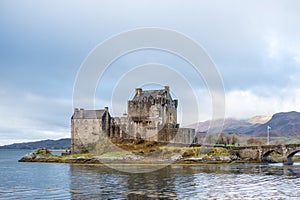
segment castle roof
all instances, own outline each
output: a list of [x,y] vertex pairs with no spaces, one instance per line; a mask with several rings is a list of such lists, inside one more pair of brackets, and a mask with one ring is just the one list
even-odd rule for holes
[[86,110],[80,109],[82,110],[79,110],[75,112],[74,113],[72,117],[72,119],[101,119],[102,117],[105,113],[105,109],[99,110]]
[[167,92],[164,90],[142,90],[140,94],[136,94],[133,99],[134,100],[142,100],[144,97],[149,98],[151,95],[154,99],[156,98],[160,95],[163,95]]

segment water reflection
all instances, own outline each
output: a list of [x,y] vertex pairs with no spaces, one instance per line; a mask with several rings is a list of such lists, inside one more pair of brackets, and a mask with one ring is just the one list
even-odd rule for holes
[[[136,173],[132,174],[118,171],[102,165],[75,165],[51,163],[20,163],[16,161],[27,152],[21,151],[4,150],[0,152],[0,199],[101,199],[192,199],[283,199],[299,199],[300,195],[300,163],[294,163],[294,166],[284,166],[281,164],[259,165],[227,165],[172,165],[157,171],[149,173]],[[142,172],[153,169],[153,165],[124,165],[119,167],[127,171],[127,168]]]
[[[300,166],[249,165],[227,165],[171,165],[160,170],[149,173],[138,173],[132,174],[118,171],[102,165],[70,165],[71,179],[71,191],[73,199],[89,199],[93,198],[102,199],[122,199],[126,198],[133,199],[161,198],[170,199],[195,198],[234,198],[249,197],[253,198],[264,197],[273,197],[288,198],[300,196],[299,188],[300,182]],[[122,167],[151,168],[151,165],[134,166],[128,165]],[[293,190],[288,188],[293,187]]]
[[[71,171],[71,189],[78,192],[73,194],[73,198],[92,198],[96,197],[102,199],[113,198],[117,199],[122,198],[138,199],[143,198],[160,198],[164,197],[167,198],[176,197],[175,186],[175,177],[171,173],[175,172],[168,167],[149,173],[139,173],[131,174],[114,170],[102,165],[71,165],[70,169]],[[127,166],[128,167],[142,167],[140,166]],[[142,166],[148,168],[152,166]],[[85,185],[81,184],[85,182]]]

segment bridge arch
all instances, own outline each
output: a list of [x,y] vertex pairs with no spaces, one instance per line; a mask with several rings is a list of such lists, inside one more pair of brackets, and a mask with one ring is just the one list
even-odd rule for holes
[[300,144],[289,144],[284,146],[286,150],[285,157],[284,161],[283,162],[284,164],[291,165],[294,163],[293,158],[293,157],[296,153],[300,152]]
[[271,153],[275,152],[276,153],[281,154],[283,153],[279,151],[274,149],[270,149],[272,150],[269,150],[265,152],[263,152],[262,157],[265,158],[263,157],[268,157]]
[[288,153],[287,156],[289,158],[293,157],[296,153],[300,152],[300,148],[299,150],[296,150]]
[[271,157],[269,157],[271,153],[275,152],[276,153],[282,155],[282,152],[277,150],[278,149],[270,149],[264,152],[262,152],[262,154],[261,161],[266,162],[274,162],[274,159]]

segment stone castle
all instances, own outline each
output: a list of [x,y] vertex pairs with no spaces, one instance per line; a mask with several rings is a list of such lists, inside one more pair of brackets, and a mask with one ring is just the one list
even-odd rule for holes
[[171,97],[169,86],[165,86],[164,89],[158,90],[143,90],[140,88],[136,88],[135,95],[132,100],[128,100],[128,114],[125,113],[122,117],[112,117],[109,112],[108,107],[102,110],[87,110],[75,108],[71,120],[71,140],[72,138],[71,151],[74,153],[78,153],[85,149],[90,150],[94,148],[97,143],[101,142],[102,138],[105,137],[116,140],[137,139],[142,139],[150,141],[155,141],[165,143],[190,144],[194,141],[195,135],[195,129],[187,128],[179,128],[179,124],[177,122],[177,114],[178,100]]

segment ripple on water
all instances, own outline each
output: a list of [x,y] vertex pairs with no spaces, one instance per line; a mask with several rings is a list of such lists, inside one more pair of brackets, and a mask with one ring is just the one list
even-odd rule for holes
[[[167,167],[158,171],[148,173],[134,174],[120,172],[101,165],[92,166],[88,165],[42,164],[44,163],[12,163],[4,166],[0,164],[0,199],[112,199],[131,199],[155,198],[184,199],[272,199],[297,199],[300,195],[300,166],[290,166],[246,165],[176,165]],[[146,171],[153,166],[139,166],[139,168],[144,167]]]
[[[214,198],[221,198],[219,199],[228,198],[266,198],[275,197],[279,198],[292,197],[299,197],[299,192],[295,191],[300,186],[295,187],[291,187],[296,183],[293,183],[287,179],[283,179],[282,177],[274,176],[264,176],[253,174],[240,174],[236,175],[232,174],[224,174],[216,176],[215,174],[211,174],[204,179],[203,175],[199,176],[195,175],[196,180],[199,184],[198,183],[195,189],[202,192],[196,196],[200,198],[207,196]],[[299,180],[297,180],[298,184],[299,186]]]

